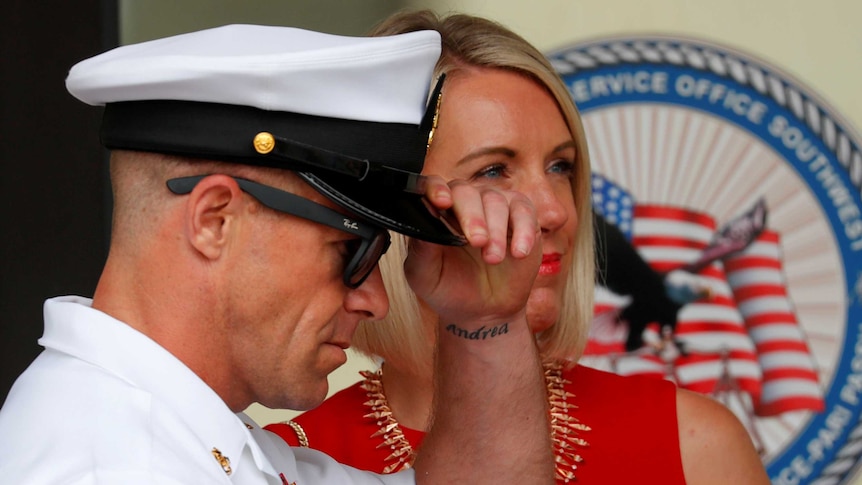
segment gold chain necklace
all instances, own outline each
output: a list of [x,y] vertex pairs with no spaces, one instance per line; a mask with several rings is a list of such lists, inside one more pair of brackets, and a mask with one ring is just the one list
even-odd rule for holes
[[[577,452],[577,448],[590,446],[579,434],[592,429],[568,414],[570,410],[578,409],[570,400],[575,395],[565,390],[565,385],[571,382],[562,377],[562,364],[554,362],[544,364],[544,374],[547,386],[550,414],[551,434],[555,455],[556,479],[565,483],[574,480],[576,467],[584,460]],[[415,458],[415,452],[405,436],[398,422],[394,417],[383,390],[382,379],[382,369],[375,371],[360,371],[364,379],[360,385],[370,399],[364,403],[372,410],[364,418],[374,419],[380,428],[370,438],[380,437],[383,441],[376,448],[388,447],[392,452],[383,460],[386,464],[383,470],[385,474],[411,468]]]

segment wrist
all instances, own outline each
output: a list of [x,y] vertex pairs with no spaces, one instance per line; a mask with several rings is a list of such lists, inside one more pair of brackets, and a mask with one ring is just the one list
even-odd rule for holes
[[472,320],[442,319],[438,321],[438,339],[450,341],[452,345],[461,346],[465,345],[476,346],[484,344],[496,347],[509,340],[523,341],[525,335],[532,336],[526,321],[525,311],[521,311],[506,318],[495,317]]
[[453,323],[446,325],[442,330],[457,338],[469,340],[486,340],[504,336],[509,333],[509,326],[510,322],[505,322],[501,324],[492,326],[483,325],[474,330],[470,330]]

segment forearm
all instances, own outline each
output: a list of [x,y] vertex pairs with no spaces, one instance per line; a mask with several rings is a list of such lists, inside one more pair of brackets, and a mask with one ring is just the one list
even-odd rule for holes
[[554,482],[554,467],[544,377],[534,339],[522,317],[493,325],[465,327],[475,329],[470,332],[456,324],[440,324],[436,365],[435,403],[431,427],[415,463],[417,483],[526,483],[537,484]]

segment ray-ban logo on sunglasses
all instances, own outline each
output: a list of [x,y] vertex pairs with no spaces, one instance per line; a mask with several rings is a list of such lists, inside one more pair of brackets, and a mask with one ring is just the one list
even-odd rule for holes
[[350,229],[354,230],[358,230],[359,228],[358,224],[356,222],[352,221],[349,219],[345,218],[344,220],[343,218],[343,223],[344,227]]

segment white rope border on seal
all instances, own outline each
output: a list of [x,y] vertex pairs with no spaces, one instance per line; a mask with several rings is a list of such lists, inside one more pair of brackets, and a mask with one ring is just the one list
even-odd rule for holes
[[[691,67],[733,80],[773,99],[779,105],[786,108],[799,120],[805,123],[823,142],[846,170],[855,189],[862,195],[862,155],[856,142],[859,138],[849,129],[846,121],[837,120],[824,107],[828,104],[802,92],[799,81],[787,82],[793,77],[780,72],[784,79],[757,65],[758,61],[740,53],[722,52],[715,46],[707,45],[692,39],[663,39],[651,36],[646,36],[636,39],[606,39],[558,49],[546,55],[561,77],[609,66],[629,64],[667,64]],[[838,485],[862,465],[859,458],[862,453],[862,415],[831,463],[827,464],[822,473],[810,485]]]
[[862,194],[862,154],[845,127],[846,122],[837,121],[829,112],[820,107],[826,103],[811,98],[793,84],[789,83],[741,56],[719,51],[714,46],[700,45],[695,41],[685,44],[661,39],[651,40],[640,39],[636,40],[617,40],[558,50],[548,55],[553,67],[563,76],[611,65],[655,63],[686,66],[711,72],[722,77],[731,78],[738,83],[752,88],[761,94],[770,97],[781,106],[786,108],[818,135],[847,171],[855,188]]

